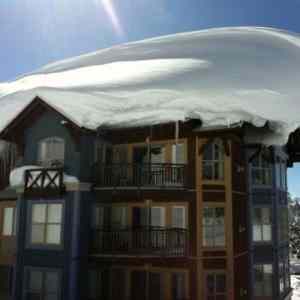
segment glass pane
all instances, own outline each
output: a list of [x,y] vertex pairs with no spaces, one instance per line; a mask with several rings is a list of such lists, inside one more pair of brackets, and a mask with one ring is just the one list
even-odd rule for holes
[[48,204],[48,218],[47,222],[50,223],[61,223],[62,221],[62,204]]
[[204,208],[203,213],[204,217],[203,218],[203,224],[206,225],[213,225],[214,223],[214,209],[212,208]]
[[60,244],[61,240],[61,226],[59,225],[47,225],[47,234],[46,243],[49,244]]
[[99,228],[103,227],[104,223],[104,207],[96,206],[94,211],[94,215],[93,226],[95,228]]
[[172,162],[178,164],[183,164],[185,163],[184,152],[184,144],[179,144],[175,145],[176,144],[172,145]]
[[46,204],[33,204],[32,207],[32,219],[33,223],[45,223],[46,221]]
[[185,220],[185,207],[173,207],[172,210],[172,227],[177,228],[184,228],[186,227]]
[[226,291],[226,278],[225,274],[217,274],[216,277],[216,289],[217,293],[225,293]]
[[215,295],[215,276],[212,274],[208,275],[207,274],[206,285],[206,289],[207,295]]
[[125,207],[112,207],[111,214],[112,212],[111,221],[112,227],[117,228],[121,228],[126,227],[127,223],[127,208]]
[[215,229],[215,236],[214,238],[215,242],[215,246],[224,246],[225,244],[225,237],[224,226],[216,226]]
[[172,300],[178,300],[185,299],[186,295],[186,286],[185,275],[182,273],[175,273],[173,274],[172,275]]
[[212,227],[210,227],[206,226],[208,227],[203,227],[203,245],[206,246],[214,246],[214,231]]
[[36,271],[32,270],[28,272],[29,274],[29,286],[28,288],[32,291],[41,291],[42,289],[42,272],[38,271]]
[[212,160],[213,158],[213,144],[211,143],[207,144],[204,147],[203,156],[203,160]]
[[31,238],[31,243],[36,244],[40,244],[44,243],[44,235],[45,225],[41,224],[34,224],[32,225]]
[[261,241],[262,239],[262,237],[261,226],[257,225],[253,225],[253,240],[256,241]]
[[210,162],[203,162],[203,178],[209,180],[213,179],[213,164]]
[[57,293],[59,289],[59,274],[56,272],[47,272],[45,275],[45,290],[47,294],[50,293]]
[[5,209],[4,207],[4,214],[3,225],[3,229],[2,234],[6,236],[11,236],[13,233],[14,215],[14,208],[10,207],[6,207]]
[[155,226],[160,227],[164,226],[165,220],[164,221],[165,208],[163,207],[152,207],[151,210],[151,226]]
[[263,225],[263,240],[266,241],[270,241],[271,239],[271,225]]
[[151,163],[164,163],[165,159],[165,148],[164,146],[156,145],[152,145],[151,148]]
[[158,273],[152,273],[152,271],[149,275],[149,300],[164,300],[163,295],[163,287],[164,287],[163,283],[163,279],[162,274]]

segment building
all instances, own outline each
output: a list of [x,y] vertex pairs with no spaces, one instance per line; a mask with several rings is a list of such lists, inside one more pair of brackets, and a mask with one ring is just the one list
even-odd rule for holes
[[[291,293],[289,277],[286,174],[287,163],[296,160],[296,143],[290,141],[287,153],[280,148],[247,143],[247,130],[250,125],[242,124],[226,127],[205,128],[196,120],[128,128],[100,128],[94,131],[79,127],[65,115],[40,98],[36,98],[0,133],[0,137],[15,146],[13,155],[6,162],[1,180],[0,205],[0,289],[1,300],[38,299],[72,300],[125,299],[197,300],[246,299],[265,300],[290,299]],[[8,175],[14,167],[18,167],[11,175],[11,186],[8,185]]]

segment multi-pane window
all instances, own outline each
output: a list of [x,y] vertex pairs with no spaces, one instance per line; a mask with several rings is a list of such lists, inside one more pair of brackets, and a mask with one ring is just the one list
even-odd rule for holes
[[279,262],[278,268],[279,270],[279,287],[280,293],[284,293],[290,289],[290,272],[289,259],[287,255],[284,259],[284,257],[280,257]]
[[216,140],[216,141],[205,145],[203,155],[203,163],[202,161],[203,169],[203,179],[208,180],[223,180],[224,178],[224,149],[223,142],[220,140]]
[[177,164],[184,164],[186,162],[185,159],[185,144],[181,143],[177,143],[179,144],[173,144],[172,147],[172,163]]
[[3,210],[3,221],[2,232],[2,236],[14,236],[16,232],[16,211],[15,207],[4,207]]
[[202,222],[203,228],[203,246],[208,247],[221,247],[225,246],[225,222],[224,224],[225,211],[224,207],[205,207],[203,213],[203,218]]
[[49,245],[58,246],[62,244],[62,232],[63,210],[63,203],[32,203],[31,207],[30,242],[31,245]]
[[257,297],[262,297],[267,296],[271,297],[272,295],[272,280],[273,274],[272,265],[270,264],[256,264],[258,265],[254,265],[254,296]]
[[277,159],[276,168],[276,184],[277,188],[279,188],[284,191],[287,189],[287,175],[286,162],[283,160],[279,158]]
[[188,295],[187,288],[187,277],[186,273],[182,272],[175,272],[177,273],[172,273],[171,277],[172,283],[171,281],[172,293],[172,300],[178,300],[187,299],[187,293]]
[[172,228],[186,228],[186,207],[182,206],[173,206],[172,209]]
[[265,158],[261,152],[253,158],[252,163],[252,181],[254,185],[271,185],[272,183],[272,174],[271,163]]
[[25,272],[24,296],[24,300],[61,300],[60,290],[61,292],[61,285],[60,272],[56,270],[38,269],[33,268],[31,269],[27,269]]
[[111,227],[114,228],[118,229],[122,228],[126,228],[128,221],[127,223],[128,215],[128,208],[126,207],[116,206],[111,208]]
[[271,208],[269,207],[255,207],[253,210],[253,241],[256,242],[267,242],[271,241],[272,237],[272,227],[271,212]]
[[40,141],[38,147],[38,161],[41,163],[62,163],[64,162],[65,152],[65,143],[64,139],[57,137],[50,137]]
[[223,273],[211,273],[206,275],[205,286],[205,300],[226,300],[226,275]]

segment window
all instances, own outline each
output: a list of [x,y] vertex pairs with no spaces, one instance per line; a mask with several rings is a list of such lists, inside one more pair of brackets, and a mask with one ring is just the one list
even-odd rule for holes
[[62,203],[33,203],[31,206],[31,224],[30,245],[48,245],[59,246],[62,242],[61,238],[62,232],[63,204]]
[[54,270],[38,269],[27,269],[25,273],[25,282],[24,289],[25,300],[57,300],[61,299],[60,291],[61,287],[60,280],[60,275],[59,271]]
[[41,163],[53,163],[57,162],[62,163],[64,162],[65,150],[65,143],[63,139],[58,137],[50,137],[40,141],[38,147],[38,161]]
[[14,236],[16,233],[16,211],[15,207],[4,207],[3,212],[3,219],[2,236]]
[[173,207],[172,208],[172,227],[175,228],[186,228],[186,208],[183,206],[175,206]]
[[203,155],[203,179],[210,180],[223,180],[224,178],[224,149],[223,142],[219,140],[216,141],[205,145]]
[[273,273],[271,264],[261,264],[257,265],[254,265],[254,296],[257,297],[269,296],[270,298],[272,295],[272,275]]
[[272,237],[272,227],[271,212],[271,208],[265,207],[256,207],[254,208],[253,229],[253,241],[256,242],[267,242],[271,241]]
[[279,267],[278,265],[279,273],[279,287],[280,293],[284,293],[290,289],[290,268],[288,255],[285,257],[280,257],[279,262]]
[[171,281],[172,293],[172,300],[180,300],[189,298],[187,296],[188,293],[187,288],[187,281],[186,274],[182,272],[175,272],[177,273],[173,273],[171,277],[172,283]]
[[226,298],[226,275],[222,273],[211,273],[206,275],[205,288],[205,300],[225,300]]
[[272,183],[272,178],[271,171],[272,173],[271,164],[266,158],[264,158],[262,153],[260,151],[259,155],[257,155],[253,158],[252,163],[252,180],[254,185],[271,185]]
[[203,246],[208,247],[220,247],[225,246],[225,226],[224,221],[225,209],[222,207],[205,207],[203,213]]
[[173,144],[172,147],[172,163],[175,164],[184,164],[186,163],[185,158],[185,148],[183,143],[179,143],[177,144]]
[[144,164],[151,163],[153,164],[158,163],[164,163],[165,161],[165,145],[152,144],[148,146],[138,146],[133,148],[133,162],[137,164]]
[[165,208],[163,207],[151,207],[151,226],[154,227],[164,227],[165,225]]
[[155,272],[150,272],[149,275],[149,284],[148,295],[149,295],[148,299],[151,300],[164,300],[164,278],[163,273]]
[[121,228],[126,228],[128,222],[127,221],[128,215],[128,211],[127,207],[115,206],[113,206],[111,210],[111,224],[112,228],[120,229]]

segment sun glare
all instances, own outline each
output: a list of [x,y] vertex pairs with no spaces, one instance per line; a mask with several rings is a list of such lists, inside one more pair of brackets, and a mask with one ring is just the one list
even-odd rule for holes
[[[115,9],[113,2],[113,0],[100,0],[103,6],[105,11],[109,17],[111,21],[114,28],[119,35],[123,35],[123,30],[118,16]],[[99,0],[98,1],[99,3]]]

